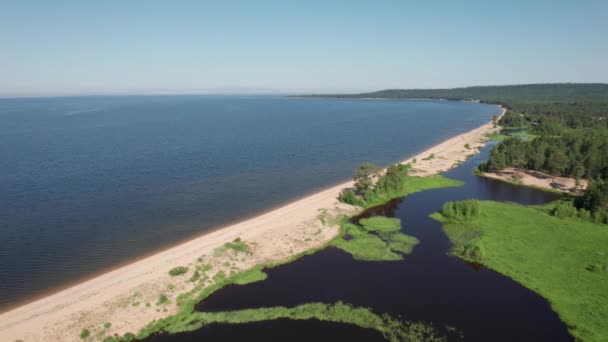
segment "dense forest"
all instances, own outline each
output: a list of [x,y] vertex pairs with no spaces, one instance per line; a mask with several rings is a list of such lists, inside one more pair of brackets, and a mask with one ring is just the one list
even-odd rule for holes
[[303,97],[363,98],[426,99],[474,101],[501,105],[509,110],[501,119],[500,124],[506,132],[517,130],[524,130],[532,134],[532,139],[524,140],[518,137],[507,138],[494,147],[488,161],[480,166],[480,171],[496,171],[509,167],[540,171],[551,175],[572,177],[576,179],[586,178],[590,180],[590,184],[582,197],[574,201],[579,210],[588,210],[596,221],[608,223],[608,84],[585,84],[562,83],[558,84],[540,84],[501,86],[485,86],[449,89],[395,89],[357,94],[308,95]]
[[478,101],[486,103],[502,105],[511,111],[514,118],[523,113],[532,116],[524,118],[526,122],[530,123],[542,116],[551,122],[555,121],[566,124],[570,127],[577,127],[601,125],[607,127],[606,120],[600,119],[608,117],[608,84],[593,84],[560,83],[556,84],[540,84],[497,86],[482,86],[447,89],[392,89],[360,94],[340,94],[302,95],[297,97],[352,98],[383,98],[406,99],[437,99],[467,101]]

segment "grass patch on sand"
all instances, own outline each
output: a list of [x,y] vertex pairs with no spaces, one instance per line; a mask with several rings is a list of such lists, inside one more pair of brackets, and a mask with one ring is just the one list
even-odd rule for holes
[[81,339],[85,339],[90,336],[90,331],[87,329],[82,329],[80,335],[79,335]]
[[157,306],[166,304],[170,303],[170,301],[167,296],[163,293],[161,293],[156,303]]
[[333,240],[330,245],[340,249],[352,255],[354,259],[366,261],[387,261],[402,260],[404,255],[411,253],[415,245],[419,244],[419,240],[414,237],[398,232],[401,228],[400,219],[383,217],[378,216],[360,220],[361,225],[354,224],[345,220],[341,225],[341,232],[340,236]]
[[558,190],[551,188],[543,187],[530,184],[523,183],[521,179],[517,177],[511,177],[510,179],[504,178],[498,178],[492,177],[483,172],[476,168],[473,172],[478,176],[490,179],[498,180],[499,181],[508,183],[512,185],[525,187],[532,188],[543,191],[557,194],[561,195],[565,193]]
[[169,272],[169,275],[172,276],[178,276],[184,274],[188,272],[188,268],[186,267],[180,266],[172,268]]
[[245,253],[249,254],[251,251],[249,245],[248,245],[238,237],[231,242],[226,243],[222,246],[215,249],[213,254],[217,256],[221,255],[230,250],[234,251],[236,253]]
[[432,214],[433,218],[444,222],[444,230],[454,245],[452,253],[464,259],[475,261],[508,276],[547,299],[563,321],[567,324],[570,332],[577,340],[590,341],[608,341],[608,264],[608,226],[573,218],[558,218],[549,214],[553,205],[535,206],[526,206],[510,203],[501,203],[489,201],[479,201],[480,214],[466,221],[451,220],[438,213]]

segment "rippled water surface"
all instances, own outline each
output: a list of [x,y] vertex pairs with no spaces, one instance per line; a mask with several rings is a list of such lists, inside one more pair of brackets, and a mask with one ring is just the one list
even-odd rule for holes
[[486,122],[499,111],[497,107],[480,104],[440,101],[405,101],[296,99],[274,96],[126,96],[23,99],[0,99],[0,296],[0,311],[14,304],[202,233],[209,229],[249,216],[348,178],[358,164],[368,161],[383,165],[403,158],[452,136],[469,130]]

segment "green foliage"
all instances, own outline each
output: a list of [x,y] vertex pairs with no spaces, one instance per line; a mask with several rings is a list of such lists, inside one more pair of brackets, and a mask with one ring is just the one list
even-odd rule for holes
[[406,185],[405,183],[409,173],[411,166],[408,164],[394,164],[389,166],[384,174],[378,177],[378,179],[374,185],[373,192],[377,195],[387,194],[388,193],[401,192],[405,190]]
[[156,304],[157,306],[160,305],[168,304],[170,301],[167,296],[163,293],[162,292],[159,296],[159,297]]
[[103,324],[103,327],[106,329],[110,328],[112,325],[110,322],[107,322]]
[[211,264],[205,264],[200,266],[196,269],[203,273],[208,271],[212,269],[213,268]]
[[231,277],[231,284],[243,285],[264,280],[269,276],[263,271],[261,266],[257,266],[245,272],[242,272]]
[[593,213],[592,218],[596,223],[601,224],[608,224],[608,211],[604,210],[605,211],[597,211]]
[[227,251],[231,250],[237,253],[247,253],[247,254],[251,253],[250,247],[243,241],[239,238],[237,238],[230,242],[226,243],[222,246],[215,249],[214,252],[215,255],[221,255],[225,253]]
[[586,191],[581,200],[582,207],[594,212],[608,210],[608,180],[596,180],[591,182],[590,183]]
[[415,246],[419,244],[419,240],[415,237],[400,233],[394,233],[383,236],[384,240],[388,247],[394,252],[398,254],[404,255],[412,253]]
[[445,217],[451,220],[459,221],[470,220],[478,216],[480,212],[479,205],[479,201],[474,199],[459,201],[452,202],[448,202],[444,204],[441,210],[441,214]]
[[560,218],[572,217],[576,217],[578,213],[577,209],[573,206],[571,202],[563,201],[558,201],[552,210],[552,214],[557,217]]
[[491,152],[488,162],[479,167],[483,171],[495,172],[510,167],[523,168],[560,176],[568,176],[576,179],[597,177],[604,178],[608,177],[608,137],[608,129],[581,129],[564,132],[559,136],[542,136],[526,140],[515,137],[508,137],[495,146]]
[[420,323],[401,322],[387,314],[379,315],[367,308],[361,308],[339,302],[334,304],[314,303],[303,304],[293,307],[273,307],[249,309],[221,312],[194,312],[187,316],[167,322],[163,330],[171,334],[196,330],[208,325],[220,323],[227,324],[240,324],[280,319],[307,320],[314,319],[324,321],[356,325],[362,328],[378,330],[388,341],[429,341],[436,342],[446,340],[438,335],[434,329]]
[[397,231],[401,229],[401,223],[400,219],[396,218],[391,218],[380,216],[376,216],[368,218],[360,219],[359,224],[363,226],[365,230],[376,232],[388,232]]
[[410,164],[396,164],[388,167],[387,172],[383,175],[379,176],[374,186],[370,187],[366,193],[362,195],[358,195],[350,189],[346,189],[342,191],[338,198],[342,202],[366,208],[377,206],[395,198],[403,197],[416,192],[437,188],[459,186],[463,184],[462,182],[445,178],[439,175],[424,177],[417,177],[409,176],[408,173],[410,168]]
[[79,335],[81,339],[84,339],[90,336],[90,331],[87,329],[82,329],[80,335]]
[[169,272],[169,275],[172,276],[178,276],[184,274],[188,272],[188,268],[186,267],[180,266],[172,268]]
[[[354,183],[354,187],[355,191],[348,189],[343,190],[338,198],[340,201],[354,205],[363,206],[366,202],[389,193],[400,192],[404,191],[405,187],[405,179],[407,178],[410,166],[409,165],[397,164],[391,165],[387,168],[386,172],[382,173],[382,169],[372,164],[365,163],[355,170]],[[373,178],[377,178],[375,182]]]
[[198,270],[197,269],[189,279],[188,281],[190,282],[194,282],[196,281],[200,278],[200,274]]
[[579,208],[578,210],[578,214],[577,214],[580,219],[585,220],[591,220],[591,215],[590,211],[589,211],[584,208]]
[[608,84],[592,84],[558,83],[556,84],[538,84],[495,86],[482,86],[447,89],[396,89],[384,90],[370,93],[352,94],[309,95],[313,97],[364,98],[405,98],[418,99],[422,98],[456,100],[478,100],[482,102],[502,105],[517,114],[510,117],[505,116],[499,123],[504,126],[523,127],[530,125],[537,116],[545,116],[563,125],[574,128],[587,127],[597,125],[607,127],[606,121],[602,122],[601,118],[608,116]]
[[219,272],[215,274],[212,278],[213,281],[217,283],[222,282],[226,277],[226,275],[224,271],[219,271]]
[[[604,341],[608,333],[608,272],[604,271],[604,266],[608,264],[608,229],[604,226],[574,218],[565,217],[561,219],[549,214],[556,204],[528,207],[516,204],[482,201],[479,203],[482,214],[467,222],[448,221],[444,223],[444,230],[454,245],[453,253],[465,259],[477,261],[494,270],[506,275],[548,299],[552,306],[577,340],[592,341]],[[432,214],[433,219],[446,220],[439,214]]]
[[128,342],[132,341],[136,339],[136,336],[132,333],[128,332],[127,334],[126,332],[122,340]]
[[[522,168],[539,171],[553,175],[562,175],[578,179],[583,178],[608,180],[608,84],[586,84],[558,83],[556,84],[537,84],[502,86],[488,86],[446,89],[393,89],[361,94],[312,95],[316,97],[371,98],[419,98],[461,100],[476,100],[487,103],[499,104],[509,109],[499,122],[504,128],[532,130],[532,134],[525,132],[512,134],[526,139],[507,138],[503,135],[495,135],[490,138],[505,139],[494,148],[487,163],[480,165],[480,171],[493,172],[509,167]],[[592,211],[592,217],[599,222],[608,222],[608,210],[594,208],[586,204],[583,208]]]
[[340,249],[352,255],[354,259],[366,261],[391,261],[403,259],[403,256],[412,252],[413,248],[419,243],[418,239],[399,232],[401,228],[400,220],[398,219],[377,216],[370,218],[359,220],[360,225],[347,222],[342,222],[341,229],[342,234],[331,242],[330,245]]
[[352,189],[345,189],[338,195],[338,200],[345,203],[357,206],[364,206],[364,201],[358,197]]
[[386,242],[376,235],[365,232],[361,227],[355,225],[349,224],[346,229],[347,233],[347,239],[340,237],[332,241],[331,245],[344,251],[352,255],[353,258],[357,260],[368,261],[389,261],[400,260],[403,258],[400,254],[393,252]]
[[435,155],[433,153],[428,156],[422,159],[422,160],[426,161],[434,159]]
[[379,174],[382,170],[381,168],[373,164],[369,163],[364,163],[357,168],[354,172],[353,180],[355,189],[358,193],[363,194],[367,193],[372,188],[373,184],[373,177]]
[[467,149],[471,149],[470,145],[468,143],[463,146]]

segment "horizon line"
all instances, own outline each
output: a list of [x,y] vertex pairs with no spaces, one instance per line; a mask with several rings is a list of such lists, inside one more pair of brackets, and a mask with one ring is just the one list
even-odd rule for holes
[[452,87],[392,87],[376,88],[372,90],[358,90],[352,89],[348,90],[310,89],[294,90],[296,89],[286,89],[282,90],[269,88],[248,88],[236,87],[232,88],[196,89],[185,89],[181,90],[165,89],[130,89],[96,90],[80,92],[68,90],[59,91],[19,92],[21,91],[0,93],[0,99],[23,98],[43,98],[66,97],[110,96],[149,96],[210,95],[307,95],[356,94],[361,94],[370,93],[387,90],[430,90],[459,89],[477,87],[498,87],[540,85],[574,84],[583,85],[608,85],[608,82],[567,82],[548,82],[526,83],[492,84],[472,85]]

